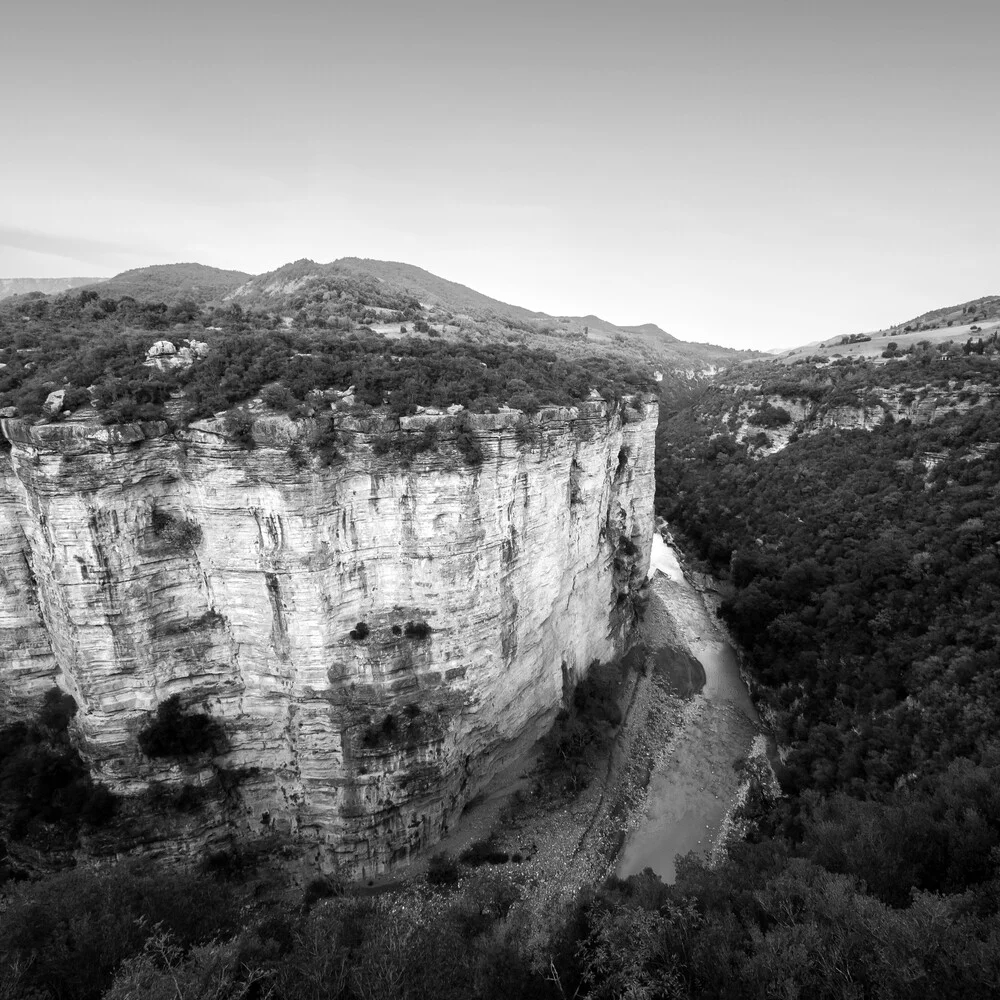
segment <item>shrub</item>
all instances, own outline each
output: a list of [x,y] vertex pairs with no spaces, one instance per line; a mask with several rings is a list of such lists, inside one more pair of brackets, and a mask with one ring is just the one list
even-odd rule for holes
[[427,638],[431,632],[431,628],[425,621],[407,621],[403,630],[405,636],[410,638],[419,639]]
[[527,445],[532,446],[538,443],[541,435],[540,430],[536,425],[522,417],[516,422],[514,430],[515,441],[518,445],[523,446]]
[[441,852],[434,855],[429,859],[427,875],[428,882],[432,885],[453,885],[458,882],[460,874],[459,864],[451,855],[445,852]]
[[69,722],[77,711],[77,705],[72,696],[63,692],[58,687],[53,687],[46,692],[38,717],[40,723],[58,733],[64,732],[68,727]]
[[340,457],[340,453],[337,447],[339,436],[333,416],[325,413],[315,423],[307,438],[308,447],[319,456],[321,466],[332,466]]
[[542,406],[536,394],[529,392],[520,392],[512,395],[507,403],[514,409],[519,410],[527,414],[536,414]]
[[242,408],[237,408],[227,412],[223,422],[226,432],[234,441],[240,447],[248,450],[253,448],[255,444],[253,436],[254,418],[250,412]]
[[168,548],[180,550],[195,548],[201,540],[202,534],[200,527],[195,523],[163,510],[158,507],[154,507],[151,516],[151,525],[154,533],[163,543]]
[[276,383],[263,387],[260,394],[261,401],[271,410],[289,412],[297,405],[296,399],[287,386],[280,383]]
[[293,441],[288,447],[286,452],[294,467],[300,470],[308,467],[309,463],[309,459],[307,454],[303,448],[297,441]]
[[456,427],[457,433],[455,442],[457,448],[468,466],[475,467],[481,465],[484,457],[482,450],[476,438],[471,425],[471,420],[468,414],[463,411],[456,419]]
[[366,749],[375,749],[393,741],[399,734],[399,726],[395,717],[392,713],[388,713],[379,725],[369,724],[362,735],[361,742]]
[[306,886],[303,897],[303,908],[308,909],[318,900],[342,896],[345,892],[345,886],[340,880],[330,876],[321,876],[311,880]]
[[182,871],[148,873],[133,864],[121,864],[95,871],[73,869],[24,885],[12,900],[0,926],[0,968],[20,966],[24,974],[16,997],[57,997],[61,1000],[96,1000],[106,991],[121,963],[141,951],[146,940],[158,927],[173,934],[183,947],[235,933],[240,925],[242,900],[233,890]]
[[199,713],[183,713],[179,695],[173,695],[159,705],[155,717],[146,728],[139,733],[138,742],[142,751],[149,757],[190,756],[211,750],[224,739],[221,725],[209,716]]
[[404,467],[409,465],[417,454],[436,449],[438,432],[436,424],[429,424],[419,432],[413,434],[400,431],[390,434],[381,434],[374,437],[372,441],[373,453],[378,456],[393,455]]
[[69,720],[76,711],[76,705],[71,697],[53,687],[47,694],[40,710],[38,724],[16,723],[0,730],[0,815],[10,809],[10,833],[16,840],[27,836],[34,821],[62,827],[64,833],[74,832],[81,820],[92,825],[103,825],[113,814],[116,803],[114,796],[102,785],[95,785],[75,748],[69,742],[67,732]]
[[750,422],[759,426],[771,429],[786,425],[791,421],[791,414],[783,407],[777,407],[767,402],[750,415]]
[[459,855],[459,861],[471,867],[477,867],[488,864],[504,864],[510,860],[510,854],[497,849],[495,836],[491,836],[487,839],[474,842]]
[[369,627],[363,622],[358,622],[353,630],[351,630],[349,634],[351,639],[357,641],[364,640],[370,633]]
[[72,411],[90,405],[90,394],[88,390],[84,388],[74,387],[67,390],[63,403],[63,411]]

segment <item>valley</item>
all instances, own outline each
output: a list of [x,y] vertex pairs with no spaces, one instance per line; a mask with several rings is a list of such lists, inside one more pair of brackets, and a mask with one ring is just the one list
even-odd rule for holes
[[[677,341],[658,330],[520,311],[406,265],[348,259],[324,266],[301,260],[260,278],[188,264],[50,298],[15,296],[0,307],[3,490],[0,494],[0,888],[6,996],[149,997],[190,982],[191,996],[242,997],[264,982],[270,996],[414,996],[614,996],[623,981],[662,996],[828,995],[829,969],[843,969],[844,996],[935,996],[944,981],[963,997],[994,996],[1000,967],[998,742],[1000,366],[991,336],[946,347],[900,340],[891,357],[852,356],[760,359]],[[988,298],[921,319],[917,337],[939,320],[990,322]]]

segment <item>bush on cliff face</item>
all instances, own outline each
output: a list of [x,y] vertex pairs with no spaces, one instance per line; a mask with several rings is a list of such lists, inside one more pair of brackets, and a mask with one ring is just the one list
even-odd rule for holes
[[244,408],[236,408],[226,414],[224,424],[226,432],[239,447],[249,450],[255,446],[253,434],[254,420],[252,414]]
[[188,756],[209,751],[223,742],[224,734],[221,726],[209,716],[198,713],[183,713],[178,695],[174,695],[159,705],[154,719],[138,734],[138,743],[143,752],[149,757]]
[[476,438],[471,425],[471,420],[468,414],[464,412],[457,415],[455,424],[457,432],[455,442],[458,449],[467,465],[475,468],[483,463],[483,452]]
[[195,523],[163,510],[158,507],[154,507],[151,514],[151,525],[154,533],[166,547],[179,550],[195,548],[201,540],[202,533],[200,527]]
[[340,442],[340,438],[333,415],[324,414],[317,421],[307,437],[306,443],[311,451],[317,455],[321,466],[326,467],[332,466],[341,456],[337,446]]

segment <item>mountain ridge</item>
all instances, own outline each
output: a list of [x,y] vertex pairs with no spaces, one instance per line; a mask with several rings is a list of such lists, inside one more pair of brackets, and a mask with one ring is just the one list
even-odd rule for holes
[[415,336],[470,337],[515,341],[530,338],[533,343],[576,353],[583,347],[617,350],[688,377],[757,356],[757,352],[683,341],[652,323],[626,326],[615,324],[595,315],[555,315],[508,303],[409,263],[357,257],[344,257],[323,264],[304,257],[257,275],[190,262],[133,268],[89,287],[104,297],[129,296],[140,301],[172,303],[184,302],[256,310],[280,317],[284,322],[343,330],[365,328],[391,336],[402,329]]

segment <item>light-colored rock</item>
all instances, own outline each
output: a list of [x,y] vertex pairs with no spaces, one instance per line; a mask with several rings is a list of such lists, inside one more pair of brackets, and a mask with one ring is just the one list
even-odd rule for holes
[[65,389],[53,390],[48,394],[43,404],[43,412],[48,415],[52,415],[61,412],[66,393]]
[[[751,443],[762,431],[770,442],[751,451],[752,457],[759,458],[781,451],[787,446],[793,434],[801,436],[815,434],[824,429],[855,430],[871,430],[888,420],[908,420],[917,425],[926,425],[948,412],[965,412],[982,401],[1000,397],[1000,389],[986,384],[962,384],[952,383],[947,386],[927,385],[919,393],[903,387],[878,387],[871,390],[866,401],[853,405],[820,406],[806,399],[795,399],[774,395],[764,395],[742,402],[730,412],[723,414],[737,440]],[[788,424],[776,428],[764,427],[753,422],[753,414],[765,404],[786,409],[791,419]],[[760,386],[747,385],[735,387],[751,391],[759,391]]]
[[160,370],[165,370],[179,368],[188,368],[200,358],[205,357],[208,353],[208,347],[206,343],[193,340],[185,340],[179,349],[171,341],[163,340],[154,343],[149,349],[144,364],[149,367],[155,367]]
[[[338,464],[299,466],[310,427],[277,414],[258,417],[251,452],[234,446],[221,420],[206,420],[168,436],[165,423],[120,426],[2,423],[12,450],[0,459],[4,480],[0,521],[0,690],[7,704],[23,704],[54,680],[80,704],[74,731],[95,775],[125,796],[140,794],[153,781],[214,781],[227,789],[188,846],[192,850],[221,835],[254,836],[265,824],[311,843],[322,863],[359,875],[381,870],[436,841],[510,756],[545,732],[570,689],[591,663],[620,651],[645,582],[653,525],[655,402],[627,415],[596,402],[541,411],[532,445],[516,444],[517,412],[470,416],[484,462],[470,469],[456,452],[454,418],[421,415],[399,421],[397,433],[418,433],[430,421],[438,424],[438,451],[420,453],[406,469],[374,454],[369,442],[384,429],[377,418],[344,418]],[[184,766],[143,758],[135,739],[157,704],[174,693],[223,724],[230,748],[217,759]],[[169,514],[173,531],[153,530],[153,509]],[[407,637],[406,622],[427,623],[427,638]],[[348,635],[358,621],[370,630],[360,642]]]

